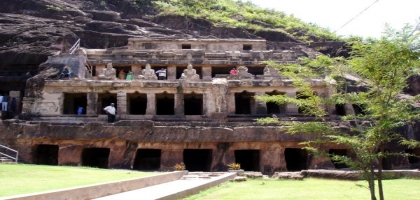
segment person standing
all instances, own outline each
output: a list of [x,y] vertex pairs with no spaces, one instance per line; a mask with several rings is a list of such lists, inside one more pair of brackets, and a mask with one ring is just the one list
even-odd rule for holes
[[82,115],[83,111],[83,107],[81,106],[79,106],[77,112],[78,115]]
[[114,103],[111,103],[111,104],[103,109],[107,114],[108,116],[108,123],[112,123],[116,121],[115,120],[116,108],[114,107]]
[[13,116],[14,115],[16,114],[16,99],[17,98],[13,97],[10,103],[10,110]]
[[2,111],[8,111],[8,107],[9,97],[6,93],[3,97],[2,104]]
[[[0,106],[1,104],[1,103],[3,100],[3,95],[4,94],[0,93]],[[1,105],[0,107],[0,111],[2,111],[2,107]]]
[[165,68],[161,68],[161,69],[156,71],[156,74],[158,74],[158,80],[165,80],[166,78],[166,69]]

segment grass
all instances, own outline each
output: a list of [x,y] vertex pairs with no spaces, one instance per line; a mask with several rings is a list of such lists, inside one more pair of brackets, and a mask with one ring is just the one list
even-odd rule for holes
[[[202,192],[196,195],[191,196],[185,200],[215,200],[213,199],[224,200],[238,199],[245,200],[266,200],[270,199],[281,200],[325,200],[332,199],[349,200],[370,199],[370,195],[367,187],[367,183],[363,181],[346,181],[334,180],[314,179],[310,178],[303,181],[284,180],[264,179],[259,179],[249,180],[245,182],[229,182]],[[408,179],[396,179],[392,180],[384,180],[384,191],[386,199],[397,199],[412,200],[419,199],[420,193],[420,180]]]
[[24,194],[66,188],[70,187],[81,186],[100,183],[135,178],[154,174],[149,172],[142,172],[123,170],[115,170],[81,167],[59,166],[32,165],[18,164],[0,164],[0,197]]

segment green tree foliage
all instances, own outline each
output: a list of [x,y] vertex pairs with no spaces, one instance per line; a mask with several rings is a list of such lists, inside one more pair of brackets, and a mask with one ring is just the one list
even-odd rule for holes
[[[299,93],[297,99],[285,95],[271,96],[259,96],[258,99],[270,102],[296,104],[305,114],[313,116],[317,119],[311,122],[294,121],[290,122],[283,122],[276,118],[269,118],[257,120],[262,123],[279,123],[289,134],[301,133],[314,134],[318,136],[316,140],[304,142],[308,150],[320,155],[328,156],[328,153],[318,149],[320,144],[340,144],[347,147],[354,153],[353,157],[330,155],[333,161],[346,164],[363,172],[365,177],[368,182],[372,200],[376,200],[375,191],[375,178],[377,181],[380,200],[384,199],[382,183],[382,160],[391,155],[408,156],[404,153],[389,153],[384,150],[386,144],[396,141],[411,148],[419,143],[415,141],[409,141],[394,131],[398,128],[414,122],[419,119],[419,111],[412,106],[419,101],[420,95],[412,96],[402,95],[403,89],[407,87],[407,79],[411,76],[417,74],[420,63],[419,58],[420,54],[419,35],[417,30],[408,26],[398,32],[391,29],[380,39],[369,39],[363,42],[353,38],[352,51],[352,56],[348,59],[320,56],[315,59],[302,59],[299,64],[283,66],[279,66],[274,63],[269,64],[278,67],[282,74],[291,78]],[[337,104],[346,105],[358,105],[365,111],[361,113],[348,113],[339,120],[331,120],[326,109]],[[324,97],[316,96],[308,80],[326,76],[324,80],[328,87],[337,89],[335,94]],[[350,92],[348,89],[350,85],[349,80],[356,81],[353,85],[362,86],[366,89],[356,92]],[[300,95],[306,98],[299,98]]]
[[[213,22],[216,26],[235,27],[257,30],[273,30],[285,33],[302,41],[309,42],[313,42],[315,38],[319,41],[341,40],[339,37],[327,29],[323,28],[311,23],[306,23],[297,18],[292,15],[286,15],[285,13],[271,9],[266,9],[259,7],[248,1],[220,0],[165,0],[163,1],[155,1],[155,3],[159,9],[161,15],[165,15],[174,14],[196,18],[203,18]],[[314,37],[308,37],[309,35]]]

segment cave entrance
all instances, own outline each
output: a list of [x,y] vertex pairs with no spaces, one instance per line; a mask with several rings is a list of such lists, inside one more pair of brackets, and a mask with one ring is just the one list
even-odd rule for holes
[[252,106],[254,102],[254,93],[251,93],[244,91],[241,93],[235,93],[235,114],[251,114],[252,110],[251,104]]
[[187,115],[202,115],[203,113],[203,94],[198,94],[193,93],[189,94],[184,94],[184,114]]
[[215,78],[222,77],[226,77],[230,75],[230,71],[235,67],[229,66],[231,67],[212,67],[212,77],[217,77]]
[[110,153],[110,149],[108,148],[84,148],[82,152],[82,165],[85,166],[101,168],[108,168],[108,161]]
[[346,115],[345,106],[344,104],[336,104],[335,107],[335,115],[339,115],[342,116]]
[[[282,114],[286,113],[286,104],[279,104],[272,102],[267,102],[266,104],[267,110],[267,114]],[[280,92],[274,91],[272,92],[266,93],[267,95],[272,96],[280,95],[284,95],[285,94]]]
[[36,164],[45,165],[58,165],[58,156],[59,146],[57,145],[53,145],[41,144],[36,146],[35,157]]
[[241,165],[241,169],[245,170],[246,171],[260,171],[260,151],[258,150],[235,150],[234,155],[235,153],[235,161]]
[[174,115],[174,107],[175,103],[174,98],[174,94],[169,94],[165,92],[161,94],[156,94],[156,114],[159,115]]
[[147,95],[145,94],[141,94],[137,92],[133,93],[131,93],[127,94],[127,103],[129,114],[134,115],[144,115],[146,114],[147,104]]
[[[341,156],[347,156],[347,150],[345,149],[330,149],[329,152],[330,160],[334,155]],[[337,169],[348,168],[349,166],[343,163],[340,163],[336,161],[331,160],[334,165],[335,168]]]
[[191,171],[210,171],[212,158],[212,150],[210,149],[184,149],[183,154],[183,160],[186,167],[186,170]]
[[[104,108],[112,103],[114,103],[115,108],[117,108],[117,95],[115,94],[110,93],[106,92],[108,93],[102,93],[98,94],[98,102],[97,113],[103,114],[107,114],[106,113],[103,109]],[[118,110],[117,111],[118,113]]]
[[[181,77],[181,76],[185,69],[187,69],[187,67],[177,67],[176,70],[176,76],[179,80]],[[201,80],[202,78],[202,67],[196,67],[192,66],[194,67],[192,68],[196,70],[196,74],[198,74]]]
[[160,166],[161,158],[161,150],[159,149],[138,149],[136,153],[136,156],[134,161],[133,168],[135,170],[143,170],[148,171],[155,170],[159,170]]
[[411,165],[416,168],[420,167],[420,148],[416,148],[412,149],[407,149],[406,148],[405,153],[410,154],[410,156],[408,156],[408,160]]
[[295,148],[286,148],[285,150],[285,154],[286,166],[288,171],[299,171],[307,169],[307,160],[308,154],[306,150],[305,149]]
[[79,107],[83,107],[83,111],[82,114],[86,114],[87,100],[87,94],[85,93],[65,93],[64,96],[63,110],[63,114],[77,114],[77,111]]

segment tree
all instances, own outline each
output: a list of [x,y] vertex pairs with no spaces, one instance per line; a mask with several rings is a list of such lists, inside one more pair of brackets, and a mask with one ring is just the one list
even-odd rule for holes
[[[419,142],[408,140],[394,130],[400,127],[415,122],[419,117],[419,111],[412,106],[419,101],[420,95],[412,96],[402,95],[404,90],[407,86],[407,79],[411,76],[417,74],[420,63],[419,59],[420,53],[419,34],[416,29],[406,26],[402,31],[398,32],[389,28],[384,36],[379,39],[369,39],[365,41],[356,41],[352,43],[352,55],[349,59],[339,58],[330,58],[326,56],[319,56],[314,59],[305,58],[301,60],[299,64],[280,66],[274,63],[267,63],[277,67],[283,75],[291,79],[299,92],[298,96],[294,98],[285,95],[269,96],[258,96],[257,99],[280,104],[295,104],[302,110],[304,114],[314,116],[314,120],[310,122],[303,122],[297,121],[285,122],[275,118],[258,119],[262,123],[279,123],[285,131],[291,134],[298,133],[316,134],[318,139],[304,142],[306,148],[316,154],[325,156],[329,154],[318,149],[319,145],[332,143],[344,145],[352,151],[354,156],[329,155],[334,162],[342,163],[362,171],[364,176],[368,183],[372,200],[376,200],[375,189],[375,178],[378,185],[379,199],[384,200],[382,181],[382,160],[391,155],[407,155],[402,152],[390,153],[383,150],[388,143],[396,141],[412,149]],[[331,120],[325,108],[335,104],[348,105],[357,105],[364,109],[361,114],[353,113],[347,113],[339,120]],[[316,96],[308,80],[317,77],[325,77],[325,84],[338,89],[335,94],[324,97]],[[350,79],[362,89],[356,92],[347,90],[351,87]]]

